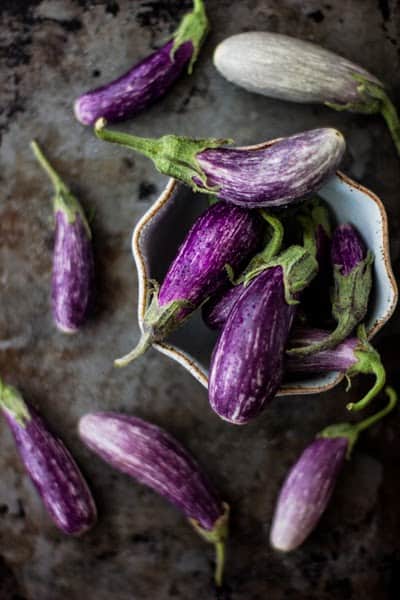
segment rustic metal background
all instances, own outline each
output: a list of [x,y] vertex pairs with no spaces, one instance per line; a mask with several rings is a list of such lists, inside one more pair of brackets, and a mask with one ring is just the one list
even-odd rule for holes
[[[269,549],[268,534],[273,505],[285,472],[315,433],[329,423],[345,417],[343,387],[323,396],[279,400],[254,423],[240,429],[221,422],[208,408],[205,391],[179,367],[153,351],[124,370],[114,370],[111,359],[124,353],[136,338],[136,273],[130,253],[130,235],[134,224],[162,190],[165,180],[146,159],[100,142],[73,118],[72,102],[81,91],[110,80],[150,52],[170,34],[191,3],[168,0],[42,0],[0,0],[0,110],[1,156],[0,235],[0,375],[16,385],[39,407],[76,456],[91,485],[99,507],[99,524],[81,539],[71,539],[58,532],[48,518],[21,465],[4,422],[0,423],[0,600],[182,600],[215,598],[212,582],[212,552],[191,529],[180,514],[159,497],[112,470],[84,449],[76,434],[77,418],[89,410],[112,409],[137,414],[166,427],[195,453],[232,507],[232,523],[225,597],[234,600],[298,600],[395,599],[400,594],[400,463],[399,414],[363,436],[322,523],[301,550],[283,557]],[[349,146],[344,170],[380,195],[389,211],[394,269],[399,274],[400,237],[400,163],[381,118],[339,114],[321,107],[288,104],[252,95],[227,83],[214,70],[211,59],[214,46],[229,34],[252,29],[278,31],[318,42],[363,65],[392,86],[393,98],[400,102],[399,59],[400,8],[397,0],[207,0],[212,30],[192,77],[183,77],[166,99],[124,126],[142,136],[173,132],[200,136],[233,137],[240,143],[253,143],[317,126],[332,125],[344,131]],[[97,313],[79,336],[67,337],[55,331],[48,308],[53,236],[50,185],[32,157],[27,143],[36,136],[93,218],[98,280]],[[396,384],[400,384],[399,357],[399,319],[396,315],[378,339]],[[352,393],[357,396],[364,388],[356,383]]]

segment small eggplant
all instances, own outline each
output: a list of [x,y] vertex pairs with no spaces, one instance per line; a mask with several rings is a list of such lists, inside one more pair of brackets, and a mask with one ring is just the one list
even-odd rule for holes
[[263,95],[288,101],[304,103],[320,103],[339,111],[346,110],[365,114],[381,113],[385,119],[397,149],[400,155],[400,120],[395,108],[387,95],[384,84],[363,68],[338,55],[312,43],[281,34],[269,32],[245,32],[229,37],[219,44],[214,52],[214,63],[219,72],[230,81],[246,89]]
[[216,554],[215,580],[218,587],[222,584],[223,571],[225,556],[225,544],[228,534],[229,506],[221,501],[208,480],[194,459],[175,439],[162,429],[139,418],[111,412],[102,412],[84,415],[79,421],[79,433],[84,443],[105,461],[117,469],[151,488],[181,510],[202,537],[215,545]]
[[197,57],[201,46],[206,36],[208,28],[208,22],[202,0],[194,0],[194,6],[193,11],[185,16],[171,40],[155,52],[143,60],[117,79],[109,83],[84,94],[77,99],[74,105],[75,116],[83,125],[93,125],[98,118],[103,117],[112,122],[121,121],[145,109],[154,102],[166,94],[169,89],[182,73],[187,65],[190,74]]
[[79,203],[49,163],[36,142],[32,141],[31,146],[36,158],[49,176],[55,188],[54,204],[55,222],[55,242],[53,260],[52,287],[52,309],[54,321],[57,327],[65,333],[74,333],[80,329],[87,318],[91,308],[93,299],[94,277],[94,263],[90,229],[82,208]]
[[357,424],[344,423],[331,426],[322,431],[319,435],[304,451],[289,473],[280,492],[273,519],[270,536],[270,543],[275,549],[285,552],[294,550],[300,546],[315,528],[328,504],[345,461],[349,457],[361,431],[371,426],[387,414],[396,406],[397,396],[394,390],[388,387],[385,391],[389,397],[389,403],[383,410]]
[[335,330],[322,340],[306,346],[288,350],[289,354],[304,356],[319,351],[335,347],[351,333],[357,324],[363,321],[367,311],[372,282],[372,264],[373,258],[371,252],[366,250],[364,243],[355,228],[348,224],[336,228],[332,239],[331,258],[334,269],[334,286],[332,302],[332,313],[337,323]]
[[234,270],[242,268],[249,258],[259,247],[263,232],[263,224],[258,214],[223,202],[219,202],[209,207],[195,222],[179,249],[176,257],[170,266],[162,284],[154,294],[144,318],[144,332],[138,345],[126,356],[114,362],[118,366],[124,366],[145,352],[153,342],[161,341],[175,329],[198,307],[211,295],[228,282],[227,264]]
[[225,148],[221,146],[231,141],[218,139],[195,139],[171,135],[167,135],[157,139],[144,138],[106,129],[105,119],[99,119],[95,126],[95,132],[100,139],[128,147],[150,158],[161,173],[182,181],[196,191],[215,195],[220,199],[247,208],[257,208],[282,206],[318,189],[333,175],[341,160],[345,149],[345,142],[341,133],[335,129],[325,128],[311,130],[279,140],[267,146],[248,148]]
[[[366,407],[370,402],[382,389],[386,380],[386,373],[379,354],[368,341],[364,326],[359,326],[357,336],[349,338],[334,348],[320,351],[310,355],[300,356],[291,355],[287,358],[285,368],[286,372],[303,373],[316,373],[332,371],[344,372],[350,385],[350,378],[360,373],[375,375],[375,384],[361,400],[355,403],[350,403],[346,406],[350,410],[360,410]],[[300,347],[310,343],[319,342],[329,336],[329,332],[316,329],[296,330],[290,341],[291,345]]]
[[18,390],[5,384],[0,380],[0,407],[11,430],[19,453],[26,470],[40,496],[49,515],[57,527],[67,534],[72,535],[80,535],[93,526],[97,518],[96,506],[89,489],[75,462],[61,440],[51,433],[42,417],[24,400]]
[[273,398],[278,390],[282,380],[284,363],[284,353],[295,314],[298,293],[307,286],[318,270],[315,258],[308,251],[298,246],[292,246],[270,263],[269,268],[261,267],[258,275],[254,273],[230,313],[212,354],[208,388],[211,407],[221,418],[235,424],[244,424],[256,417]]

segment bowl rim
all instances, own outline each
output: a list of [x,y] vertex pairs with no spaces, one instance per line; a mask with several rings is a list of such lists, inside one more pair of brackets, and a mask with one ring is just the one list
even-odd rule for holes
[[[170,178],[166,186],[159,197],[146,212],[136,225],[132,235],[132,251],[138,274],[138,319],[139,327],[143,332],[143,321],[148,299],[149,279],[146,270],[146,262],[140,244],[140,238],[146,226],[167,203],[181,184],[178,180]],[[382,225],[383,259],[391,290],[392,301],[384,317],[377,320],[368,332],[368,339],[372,339],[393,315],[398,299],[398,287],[393,272],[390,259],[388,219],[382,200],[373,192],[340,171],[335,172],[340,181],[361,192],[367,196],[377,205],[381,218]],[[205,372],[191,356],[177,347],[165,342],[153,343],[153,347],[163,354],[174,360],[184,367],[207,389],[208,378]],[[332,371],[334,377],[328,382],[322,385],[309,387],[296,385],[286,385],[277,392],[277,396],[300,395],[310,395],[329,391],[341,382],[345,378],[344,374]],[[262,149],[276,142],[280,138],[252,146],[244,146],[240,149]]]

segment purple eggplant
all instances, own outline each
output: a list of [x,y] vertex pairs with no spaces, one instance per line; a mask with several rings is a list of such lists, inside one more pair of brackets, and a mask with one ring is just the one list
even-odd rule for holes
[[217,46],[214,56],[214,64],[221,74],[230,81],[249,90],[263,95],[288,101],[304,103],[320,103],[340,111],[347,110],[358,113],[372,114],[381,113],[385,119],[400,155],[400,120],[395,108],[388,95],[383,83],[365,69],[338,55],[310,42],[277,33],[257,31],[237,34],[226,39]]
[[[291,355],[287,358],[285,368],[286,372],[303,373],[317,373],[333,371],[337,371],[345,373],[350,385],[350,379],[359,373],[375,375],[375,384],[361,400],[356,403],[349,403],[346,407],[350,410],[360,410],[366,407],[370,402],[382,389],[386,380],[386,373],[379,354],[368,341],[364,326],[359,326],[357,336],[348,338],[333,349],[323,350],[310,355],[302,356]],[[300,347],[310,343],[318,342],[329,336],[329,332],[316,329],[296,330],[290,341],[291,345]]]
[[328,504],[345,461],[349,457],[361,431],[371,426],[391,411],[397,403],[397,396],[393,388],[385,388],[389,398],[389,404],[381,411],[357,424],[344,423],[331,426],[322,431],[319,435],[304,451],[289,473],[280,492],[272,524],[270,536],[270,543],[275,549],[286,552],[296,549],[303,543],[317,525]]
[[202,317],[207,326],[214,330],[219,331],[221,330],[226,322],[231,311],[237,302],[245,288],[244,283],[235,285],[223,289],[212,297],[209,301],[205,303],[202,309]]
[[167,135],[157,139],[144,138],[106,129],[105,119],[99,119],[95,126],[96,135],[101,139],[128,147],[150,158],[161,173],[182,181],[196,191],[215,195],[220,199],[247,208],[273,207],[285,205],[322,187],[334,173],[342,158],[345,148],[345,142],[341,133],[335,129],[325,128],[311,130],[279,140],[272,144],[247,148],[225,148],[221,146],[231,140],[211,139],[195,139],[171,135]]
[[334,269],[334,286],[332,302],[332,313],[337,323],[335,330],[322,340],[306,346],[288,350],[292,354],[302,356],[335,347],[353,331],[357,324],[364,320],[368,306],[368,302],[372,284],[372,264],[373,258],[371,252],[367,251],[363,241],[355,228],[349,224],[345,224],[336,228],[333,235],[331,253],[331,259]]
[[5,384],[0,379],[0,407],[15,439],[16,446],[26,470],[40,496],[49,515],[57,527],[67,534],[72,535],[80,535],[93,526],[96,521],[97,515],[96,507],[89,489],[77,465],[61,440],[51,433],[42,417],[24,400],[18,390]]
[[75,101],[74,110],[76,118],[84,125],[93,125],[98,118],[103,117],[112,122],[120,121],[130,117],[145,109],[154,102],[166,94],[169,89],[187,67],[190,74],[197,57],[201,46],[206,36],[208,28],[208,22],[202,0],[194,0],[194,6],[193,11],[185,16],[171,40],[117,79],[82,95]]
[[316,260],[306,249],[293,245],[274,261],[275,265],[264,269],[247,284],[229,315],[212,354],[208,388],[211,407],[221,418],[235,424],[244,424],[256,417],[273,398],[280,386],[282,380],[284,363],[284,353],[295,314],[298,294],[311,280],[317,270]]
[[79,433],[84,443],[105,461],[117,469],[151,488],[181,510],[202,537],[215,545],[217,556],[215,578],[217,585],[221,585],[224,565],[225,544],[228,533],[229,507],[221,501],[208,480],[194,459],[175,439],[162,429],[139,418],[111,412],[101,412],[83,416],[79,423]]
[[32,141],[31,146],[34,153],[39,162],[51,179],[55,189],[54,205],[55,221],[55,240],[53,260],[52,287],[52,311],[55,324],[62,331],[66,333],[74,333],[80,329],[88,317],[93,302],[94,274],[94,263],[90,229],[82,208],[47,160],[36,142]]
[[154,341],[161,341],[175,329],[198,307],[212,294],[225,285],[228,280],[226,264],[235,271],[243,266],[249,258],[258,248],[262,239],[263,224],[258,214],[222,202],[218,202],[209,207],[196,221],[185,238],[160,287],[154,294],[144,318],[144,333],[136,348],[126,356],[116,361],[116,366],[124,366],[146,351]]

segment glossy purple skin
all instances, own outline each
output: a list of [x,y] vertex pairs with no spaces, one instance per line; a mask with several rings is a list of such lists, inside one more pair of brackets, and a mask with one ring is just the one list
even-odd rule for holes
[[[334,348],[317,352],[306,356],[289,355],[286,359],[285,370],[289,372],[308,373],[335,371],[345,372],[357,363],[358,359],[354,352],[360,343],[359,338],[353,337],[345,340]],[[289,347],[302,347],[314,343],[319,342],[329,336],[329,332],[317,329],[305,329],[303,330],[297,330],[291,338],[289,342]]]
[[98,518],[95,504],[87,484],[73,458],[60,439],[50,432],[43,418],[30,405],[26,404],[31,419],[23,425],[16,421],[11,413],[3,408],[3,413],[15,439],[16,446],[25,467],[42,500],[47,511],[57,527],[67,534],[72,535],[80,535],[93,526]]
[[94,264],[92,246],[88,233],[78,214],[71,224],[63,211],[58,210],[55,216],[56,222],[52,280],[52,309],[54,321],[59,329],[67,333],[74,333],[83,325],[88,316],[92,302],[94,282]]
[[337,227],[334,232],[332,240],[331,257],[332,263],[340,267],[341,274],[345,276],[350,274],[351,271],[362,261],[366,258],[367,253],[365,245],[358,232],[352,225],[346,224]]
[[348,441],[347,437],[325,438],[320,437],[314,440],[303,452],[299,459],[291,469],[280,492],[272,524],[270,536],[270,542],[273,547],[282,551],[290,551],[299,547],[314,529],[327,506],[344,463],[348,446]]
[[222,291],[216,294],[203,306],[202,315],[204,321],[211,329],[218,330],[222,329],[233,307],[238,300],[244,288],[243,283],[238,285],[223,289]]
[[[339,132],[329,129],[314,129],[281,140],[261,149],[235,149],[225,148],[207,149],[197,154],[196,158],[207,177],[207,185],[220,187],[217,194],[219,198],[247,208],[254,208],[280,206],[319,189],[334,173],[342,158],[345,147],[343,137]],[[197,178],[193,178],[196,184],[202,188],[202,182]]]
[[223,513],[222,504],[214,490],[196,462],[182,446],[170,435],[158,427],[139,418],[111,412],[101,412],[84,415],[79,421],[79,434],[85,444],[105,461],[117,469],[146,485],[167,499],[182,511],[187,518],[196,520],[204,530],[212,530],[217,520]]
[[176,51],[172,60],[170,56],[174,41],[170,41],[162,47],[140,62],[119,78],[107,84],[86,93],[78,98],[74,105],[74,111],[77,119],[84,125],[93,125],[98,118],[103,117],[109,122],[117,122],[132,116],[146,108],[158,99],[165,95],[175,81],[179,77],[190,60],[193,53],[193,45],[191,41],[184,42]]
[[175,300],[187,300],[192,304],[179,312],[182,317],[190,313],[210,296],[227,283],[228,279],[225,267],[228,263],[237,273],[246,264],[249,259],[257,250],[262,240],[264,228],[262,221],[257,214],[223,202],[218,202],[207,209],[196,221],[188,233],[168,271],[160,288],[158,296],[158,302],[161,307],[166,305]]
[[258,415],[273,398],[278,390],[282,381],[285,350],[297,305],[288,305],[285,299],[282,267],[278,266],[264,271],[250,282],[231,311],[215,347],[211,361],[208,390],[211,407],[221,418],[235,424],[244,424]]

